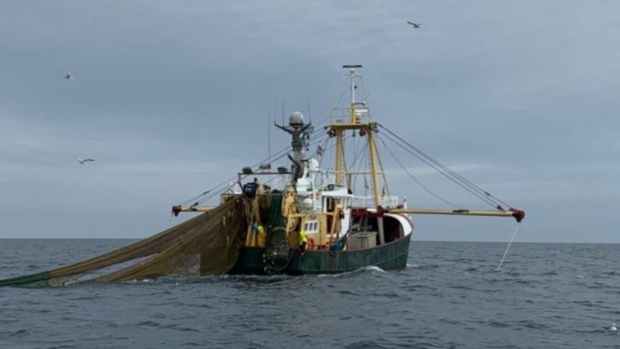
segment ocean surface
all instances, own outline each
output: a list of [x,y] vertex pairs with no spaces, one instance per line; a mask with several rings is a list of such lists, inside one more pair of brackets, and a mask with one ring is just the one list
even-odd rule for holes
[[[210,277],[199,279],[173,279],[94,286],[79,286],[55,289],[0,288],[0,349],[58,348],[118,349],[125,348],[382,348],[620,348],[620,333],[608,331],[612,322],[620,323],[620,245],[515,243],[500,272],[495,270],[507,245],[498,243],[423,242],[412,241],[408,267],[400,272],[369,268],[337,276],[267,277]],[[0,279],[46,270],[107,252],[129,243],[133,240],[0,240]]]

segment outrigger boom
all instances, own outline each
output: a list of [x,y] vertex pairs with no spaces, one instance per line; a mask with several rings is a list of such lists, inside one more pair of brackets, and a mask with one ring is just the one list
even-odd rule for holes
[[[382,212],[398,214],[414,214],[437,215],[452,215],[475,216],[498,217],[512,217],[516,219],[516,221],[520,223],[525,217],[525,212],[521,210],[511,208],[511,209],[505,211],[479,210],[474,210],[460,209],[454,210],[432,209],[388,209],[382,209]],[[172,213],[176,216],[182,212],[206,212],[211,211],[215,207],[199,206],[173,206]]]
[[476,216],[499,217],[511,217],[515,218],[517,222],[521,222],[525,216],[525,211],[514,209],[510,209],[506,211],[478,210],[470,210],[462,209],[452,210],[430,209],[387,209],[386,212],[398,214],[416,214],[439,215],[455,215]]
[[216,207],[198,206],[183,206],[177,205],[179,206],[173,206],[172,208],[172,212],[174,216],[178,216],[179,213],[184,212],[208,212],[214,209]]

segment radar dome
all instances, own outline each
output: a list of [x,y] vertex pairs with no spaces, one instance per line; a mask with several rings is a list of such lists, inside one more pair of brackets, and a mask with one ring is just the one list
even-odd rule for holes
[[319,172],[319,163],[315,158],[314,160],[313,158],[308,160],[308,171],[311,173],[315,173]]
[[303,198],[302,204],[305,209],[311,209],[313,206],[313,200],[310,198],[305,198],[304,200]]
[[302,126],[304,123],[304,117],[302,113],[297,111],[296,111],[292,113],[289,118],[289,125],[292,126]]

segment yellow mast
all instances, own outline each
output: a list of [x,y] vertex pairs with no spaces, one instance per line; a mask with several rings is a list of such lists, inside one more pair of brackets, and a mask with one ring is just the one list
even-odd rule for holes
[[[333,127],[332,125],[332,130],[335,132],[336,144],[335,173],[336,177],[336,185],[341,187],[342,183],[342,178],[346,173],[346,161],[344,149],[344,130],[347,128]],[[347,179],[347,186],[351,185],[350,184]]]
[[[346,161],[344,149],[344,131],[352,129],[355,130],[361,127],[360,121],[356,118],[355,107],[356,102],[355,99],[355,91],[357,87],[355,84],[355,68],[361,68],[361,65],[344,65],[343,68],[350,68],[349,73],[350,84],[351,102],[349,112],[349,123],[331,124],[331,130],[335,131],[336,145],[335,172],[336,178],[336,185],[341,186],[342,184],[342,178],[346,173]],[[347,179],[347,187],[351,187],[349,182]]]
[[[377,149],[375,145],[375,147],[376,153],[380,171],[376,173],[383,175],[382,176],[383,178],[383,183],[385,187],[385,192],[388,194],[386,195],[390,195],[390,192],[388,183],[384,169],[382,163],[381,158]],[[374,133],[373,136],[374,138]],[[383,192],[382,195],[383,197]]]
[[335,161],[336,161],[335,165],[336,185],[341,187],[342,183],[342,162],[344,150],[343,143],[343,134],[342,130],[338,129],[334,129],[336,136],[336,157]]
[[336,156],[335,161],[336,185],[342,185],[342,178],[346,171],[346,167],[344,151],[344,131],[349,130],[355,131],[360,130],[366,131],[370,160],[370,173],[372,177],[373,189],[373,201],[376,207],[381,204],[381,198],[377,167],[377,163],[381,163],[377,152],[374,132],[377,128],[377,123],[368,121],[364,122],[357,116],[356,109],[357,104],[355,94],[357,87],[354,82],[357,77],[355,68],[361,68],[361,65],[344,65],[343,68],[349,68],[349,73],[351,100],[349,111],[349,118],[348,122],[340,122],[331,124],[330,127],[334,133],[333,135],[336,139]]
[[373,186],[374,202],[376,207],[381,206],[381,199],[379,187],[379,182],[376,167],[376,159],[377,155],[376,151],[376,147],[374,139],[374,129],[372,123],[368,123],[369,127],[367,134],[370,159],[371,172],[372,176]]

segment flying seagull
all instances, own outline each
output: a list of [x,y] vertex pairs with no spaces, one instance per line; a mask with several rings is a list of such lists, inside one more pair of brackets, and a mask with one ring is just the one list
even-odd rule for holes
[[415,29],[419,29],[421,27],[421,23],[412,23],[414,22],[407,21],[408,24],[413,26]]
[[69,80],[73,79],[73,78],[68,72],[65,76],[65,79]]
[[86,161],[87,162],[89,161],[93,162],[96,160],[88,158],[86,159],[81,159],[80,157],[76,156],[76,158],[80,163],[80,164],[84,165]]

